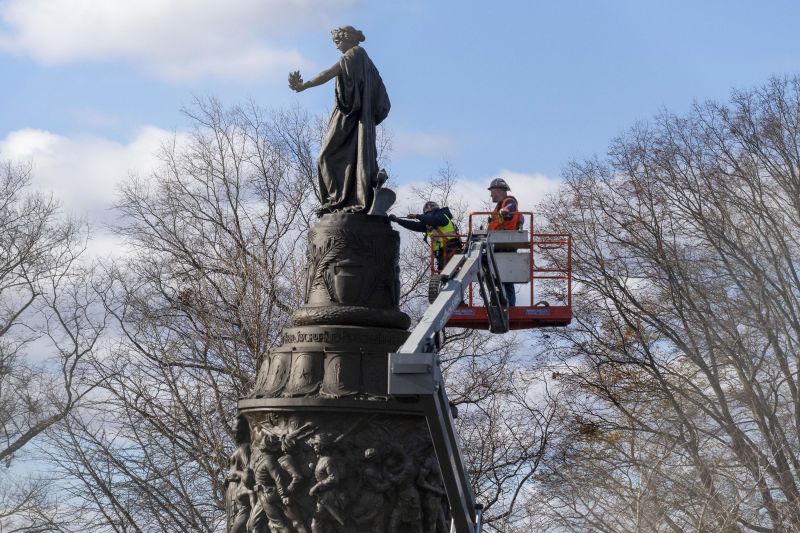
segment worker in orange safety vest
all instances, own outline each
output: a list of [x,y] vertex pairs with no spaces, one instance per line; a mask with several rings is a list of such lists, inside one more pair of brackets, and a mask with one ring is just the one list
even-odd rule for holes
[[[498,230],[518,230],[522,228],[524,221],[519,212],[517,200],[512,196],[508,194],[510,187],[504,179],[500,178],[495,178],[491,182],[488,188],[490,192],[492,201],[496,204],[494,209],[491,214],[487,228],[489,231]],[[516,293],[514,283],[503,283],[506,293],[509,306],[515,306],[516,302]]]
[[488,230],[517,230],[522,228],[523,220],[518,209],[517,200],[512,196],[508,194],[510,188],[503,178],[495,178],[490,184],[489,189],[492,201],[496,203],[488,225]]

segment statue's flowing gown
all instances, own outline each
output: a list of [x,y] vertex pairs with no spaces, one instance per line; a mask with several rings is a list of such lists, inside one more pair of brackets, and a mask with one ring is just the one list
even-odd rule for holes
[[341,73],[336,80],[336,104],[320,152],[318,165],[319,183],[323,211],[333,211],[364,212],[370,208],[373,197],[373,189],[377,184],[376,126],[386,118],[390,109],[390,102],[385,87],[378,71],[363,48],[356,45],[345,52],[340,59]]

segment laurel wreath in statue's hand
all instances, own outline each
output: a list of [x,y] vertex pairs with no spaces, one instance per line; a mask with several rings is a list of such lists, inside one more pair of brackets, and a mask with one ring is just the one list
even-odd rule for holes
[[289,87],[293,90],[297,92],[304,90],[302,78],[298,70],[290,73],[288,79],[289,83]]

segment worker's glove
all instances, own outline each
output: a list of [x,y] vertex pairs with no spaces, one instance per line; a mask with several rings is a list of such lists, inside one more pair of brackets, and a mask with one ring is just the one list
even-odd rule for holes
[[388,219],[393,222],[397,222],[397,218],[396,215],[392,214],[389,214]]

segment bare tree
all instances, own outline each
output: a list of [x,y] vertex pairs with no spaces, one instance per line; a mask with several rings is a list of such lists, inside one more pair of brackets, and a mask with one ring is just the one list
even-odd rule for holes
[[0,476],[0,528],[33,527],[30,518],[45,506],[48,480],[31,476],[30,469],[15,470],[16,459],[30,455],[31,446],[74,411],[93,389],[97,382],[86,364],[97,349],[97,344],[105,328],[106,316],[100,302],[105,289],[94,274],[94,268],[78,260],[85,247],[87,232],[85,226],[62,215],[56,202],[52,198],[30,191],[30,168],[6,163],[0,168],[0,460],[6,465]]
[[185,111],[196,127],[186,138],[178,137],[161,151],[161,165],[146,179],[133,177],[121,192],[117,207],[121,219],[115,229],[128,243],[128,254],[106,268],[112,289],[104,301],[119,331],[107,356],[95,358],[93,369],[102,380],[102,402],[72,414],[51,441],[50,461],[69,478],[70,504],[84,509],[80,524],[73,524],[70,530],[161,531],[215,531],[223,521],[223,474],[231,447],[236,400],[250,391],[260,358],[279,343],[279,334],[301,302],[306,233],[313,216],[313,158],[318,137],[314,121],[298,109],[267,114],[254,105],[225,109],[215,100],[203,100]]
[[800,79],[775,79],[762,88],[734,93],[730,104],[700,103],[686,116],[662,115],[652,124],[638,126],[612,144],[608,159],[574,164],[568,171],[565,191],[549,205],[549,219],[560,230],[570,231],[575,239],[575,277],[579,281],[577,325],[554,338],[552,347],[564,363],[557,377],[573,400],[560,412],[566,427],[541,494],[557,531],[735,531],[784,532],[800,530],[800,423],[798,365],[800,318]]
[[556,399],[542,384],[542,369],[536,361],[537,357],[525,348],[524,343],[531,340],[530,336],[496,336],[483,332],[471,332],[451,342],[444,350],[449,397],[460,412],[456,424],[477,499],[485,508],[484,524],[491,530],[507,532],[530,530],[525,510],[535,484],[535,477],[546,457],[555,418]]

